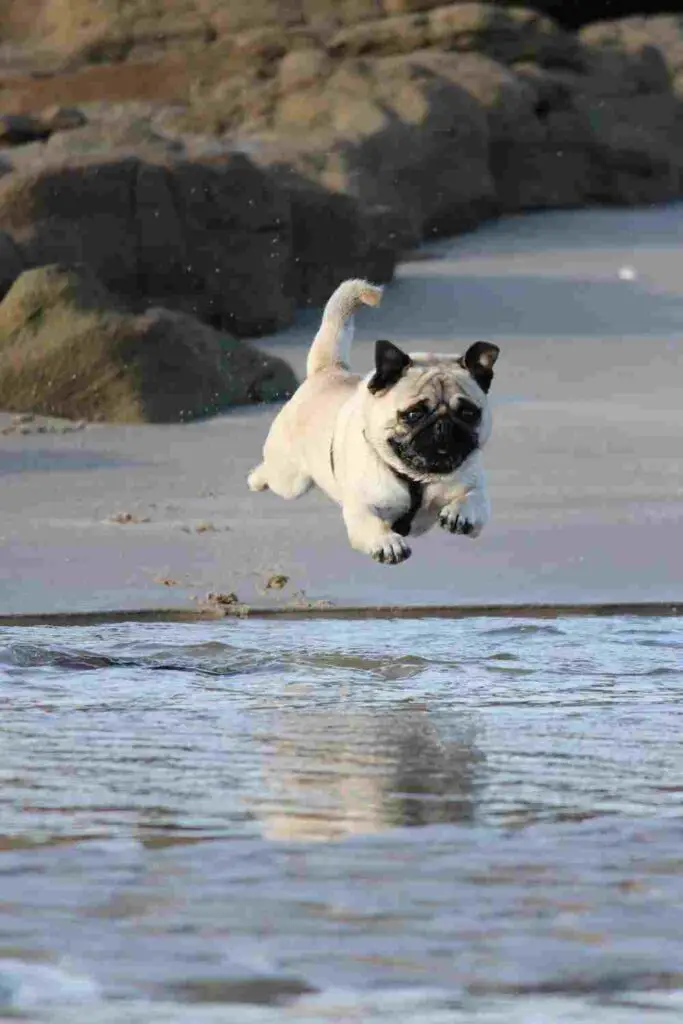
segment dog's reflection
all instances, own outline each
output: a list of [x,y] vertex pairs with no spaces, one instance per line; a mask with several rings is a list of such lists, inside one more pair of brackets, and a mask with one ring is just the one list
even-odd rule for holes
[[273,733],[265,739],[269,750],[264,769],[265,794],[252,808],[268,837],[281,840],[330,840],[357,834],[379,833],[389,828],[449,822],[467,822],[473,820],[484,767],[483,758],[476,745],[474,729],[460,722],[451,725],[430,715],[424,706],[387,707],[386,712],[345,712],[283,713],[272,723]]

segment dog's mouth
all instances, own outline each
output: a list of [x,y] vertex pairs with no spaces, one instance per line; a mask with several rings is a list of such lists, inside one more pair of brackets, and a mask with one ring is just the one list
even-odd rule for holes
[[388,442],[393,451],[407,467],[421,474],[445,475],[455,472],[466,460],[478,446],[478,437],[476,431],[453,417],[445,416],[433,420],[421,426],[408,435],[391,437]]

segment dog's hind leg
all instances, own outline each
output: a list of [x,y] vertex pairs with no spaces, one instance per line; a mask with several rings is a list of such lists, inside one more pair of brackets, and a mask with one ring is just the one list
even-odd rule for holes
[[266,470],[265,463],[261,463],[250,472],[248,476],[247,481],[250,490],[257,492],[267,490],[269,486]]
[[313,479],[292,464],[284,466],[280,464],[277,468],[269,467],[264,461],[250,473],[248,479],[248,486],[253,491],[261,491],[269,489],[282,498],[288,500],[292,500],[304,495],[313,485]]

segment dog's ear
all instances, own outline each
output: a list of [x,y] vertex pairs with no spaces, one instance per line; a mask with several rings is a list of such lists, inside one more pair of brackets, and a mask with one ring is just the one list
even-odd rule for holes
[[493,377],[493,368],[498,358],[500,350],[495,344],[479,341],[471,345],[466,352],[460,359],[461,365],[468,370],[479,386],[485,393],[489,391]]
[[413,364],[410,357],[391,342],[386,340],[377,340],[375,347],[375,372],[368,384],[369,391],[373,394],[387,389],[396,384],[407,368]]

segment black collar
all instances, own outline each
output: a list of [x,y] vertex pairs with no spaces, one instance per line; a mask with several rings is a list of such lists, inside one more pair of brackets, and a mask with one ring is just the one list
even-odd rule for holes
[[410,499],[410,505],[409,510],[392,524],[392,527],[395,532],[404,537],[409,535],[411,530],[414,519],[422,504],[424,492],[424,485],[420,482],[413,479],[401,473],[389,466],[389,467],[396,477],[408,487]]
[[[422,504],[424,492],[424,485],[420,482],[413,479],[395,469],[388,463],[384,463],[397,479],[407,486],[410,499],[410,508],[392,524],[392,529],[401,536],[409,536],[414,519]],[[334,435],[331,437],[329,453],[330,466],[333,478],[335,477],[334,440]],[[367,443],[367,438],[363,435]]]

